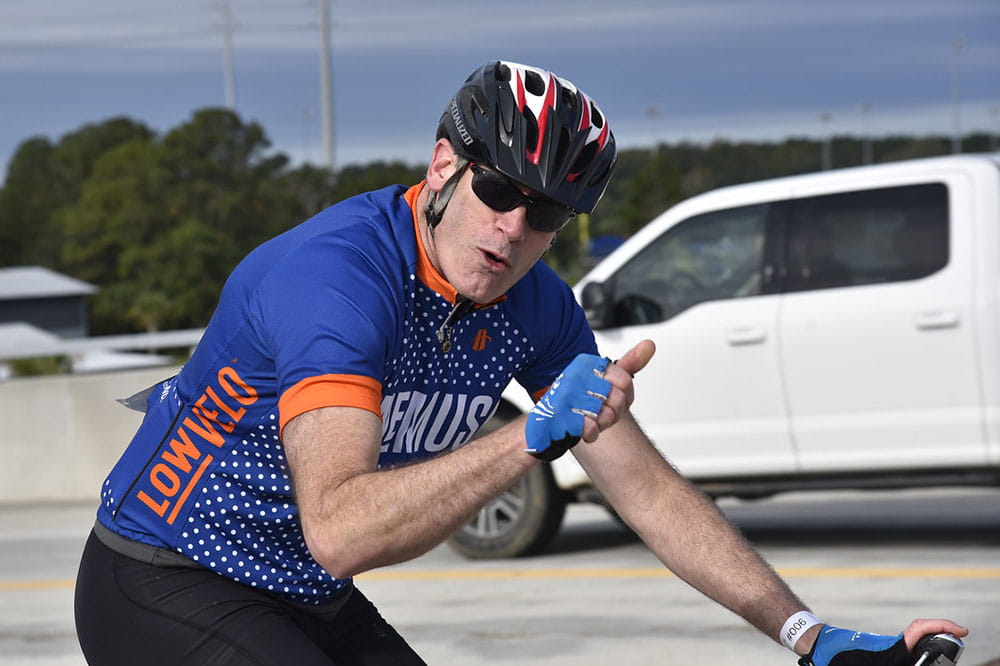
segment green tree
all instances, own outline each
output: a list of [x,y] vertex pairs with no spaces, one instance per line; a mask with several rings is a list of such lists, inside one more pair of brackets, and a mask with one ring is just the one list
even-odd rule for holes
[[108,151],[98,163],[92,177],[84,184],[78,202],[60,212],[67,235],[61,258],[75,277],[102,285],[107,285],[122,277],[119,260],[130,249],[155,243],[160,229],[169,226],[173,210],[162,204],[169,187],[170,174],[158,158],[159,147],[152,141],[137,140]]
[[231,264],[232,245],[222,236],[193,218],[172,224],[164,230],[154,245],[131,249],[121,259],[122,270],[135,277],[131,281],[137,288],[138,296],[124,312],[130,321],[149,331],[165,328],[183,328],[203,326],[216,305],[221,285],[225,278],[219,267]]
[[334,201],[339,201],[355,195],[396,184],[409,185],[418,183],[425,177],[426,166],[410,166],[400,162],[389,162],[377,161],[366,165],[351,165],[340,170],[336,175],[336,186],[333,192]]
[[304,212],[293,194],[284,192],[281,187],[289,160],[284,154],[268,155],[270,142],[259,123],[243,123],[234,112],[224,109],[203,109],[195,113],[190,121],[170,131],[162,140],[163,162],[173,173],[172,188],[184,214],[198,220],[208,228],[232,241],[234,253],[241,256],[263,241],[297,223]]
[[63,211],[67,234],[62,258],[75,276],[99,284],[102,290],[94,299],[92,319],[95,332],[170,329],[205,325],[213,309],[223,282],[237,262],[257,244],[301,221],[306,216],[301,195],[285,190],[287,157],[267,155],[268,140],[258,123],[245,124],[229,110],[209,109],[196,112],[190,121],[168,132],[161,140],[135,140],[105,153],[83,187],[77,204]]
[[39,264],[62,270],[61,249],[65,241],[59,210],[75,203],[84,184],[90,176],[97,161],[111,148],[136,139],[149,139],[153,133],[146,126],[126,118],[113,118],[102,123],[86,125],[64,136],[54,146],[44,137],[34,137],[21,144],[9,166],[6,183],[0,193],[0,262],[4,265]]
[[55,147],[52,156],[52,169],[55,180],[52,185],[61,203],[69,203],[76,200],[84,183],[88,180],[96,164],[105,153],[117,146],[137,140],[151,140],[155,133],[145,125],[125,117],[115,117],[99,123],[88,124],[63,136]]
[[289,172],[283,176],[280,187],[301,211],[303,219],[311,216],[336,202],[334,176],[328,169],[305,164]]
[[627,181],[625,196],[618,210],[613,223],[606,225],[605,233],[614,233],[625,236],[630,236],[667,208],[679,202],[685,195],[682,185],[682,174],[672,160],[668,149],[660,149]]
[[[158,158],[159,149],[154,141],[136,140],[107,152],[95,167],[93,175],[84,185],[78,202],[60,212],[66,237],[62,253],[62,262],[73,276],[101,286],[101,291],[94,297],[91,321],[95,333],[106,333],[137,329],[134,318],[127,314],[141,291],[140,274],[142,270],[157,271],[157,266],[139,267],[133,257],[136,253],[155,245],[172,223],[172,209],[163,202],[169,195],[169,173]],[[158,328],[147,324],[140,328]]]
[[37,250],[38,242],[37,234],[29,231],[43,227],[53,212],[53,198],[51,193],[53,181],[51,158],[53,146],[45,137],[33,137],[20,145],[9,163],[6,183],[0,191],[0,266],[24,265],[46,262]]
[[[202,109],[161,137],[136,121],[121,117],[82,126],[54,143],[41,136],[23,141],[12,158],[0,196],[0,265],[41,264],[96,284],[102,289],[92,303],[92,333],[105,333],[201,326],[208,321],[222,284],[236,263],[258,244],[299,223],[338,200],[393,184],[409,185],[422,180],[426,166],[383,161],[345,167],[336,173],[309,164],[292,169],[285,154],[272,153],[264,128],[225,109]],[[629,236],[679,200],[724,185],[819,170],[822,142],[797,137],[778,143],[716,141],[707,145],[683,142],[621,151],[615,176],[594,215],[571,222],[559,235],[546,258],[569,282],[578,279],[595,260],[587,255],[587,239],[605,235]],[[951,137],[898,137],[873,141],[875,162],[951,153]],[[857,137],[833,137],[830,143],[835,168],[861,163],[862,143]],[[987,150],[996,137],[973,134],[962,141],[966,151]]]

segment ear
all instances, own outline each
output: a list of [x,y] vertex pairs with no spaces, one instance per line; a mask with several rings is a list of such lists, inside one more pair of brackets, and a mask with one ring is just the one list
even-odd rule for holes
[[434,192],[439,192],[454,172],[456,155],[448,139],[443,138],[438,140],[435,144],[431,160],[426,173],[427,184]]

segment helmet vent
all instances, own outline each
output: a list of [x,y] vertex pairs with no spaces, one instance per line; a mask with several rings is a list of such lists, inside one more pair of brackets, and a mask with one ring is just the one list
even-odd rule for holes
[[589,96],[570,82],[542,69],[514,62],[494,60],[477,69],[460,88],[440,117],[438,135],[450,140],[456,153],[465,159],[492,167],[522,187],[580,212],[591,213],[604,193],[616,160],[616,143],[607,118]]
[[569,148],[571,139],[569,131],[564,127],[559,134],[559,136],[556,153],[556,161],[561,164],[565,162]]
[[537,96],[543,95],[545,91],[545,83],[542,77],[536,72],[532,70],[526,70],[525,75],[525,89],[530,93]]
[[510,145],[514,128],[514,119],[516,111],[516,103],[512,94],[508,88],[504,87],[499,89],[498,94],[498,100],[500,127],[502,131],[501,136],[504,140],[506,145]]
[[590,164],[598,151],[598,145],[594,142],[589,142],[584,148],[577,157],[571,169],[570,173],[575,174],[580,174],[584,172]]
[[494,72],[494,79],[499,82],[509,83],[511,80],[511,71],[509,67],[502,62],[498,62]]
[[578,98],[576,94],[568,88],[562,87],[561,92],[561,103],[574,112],[578,106]]
[[591,121],[594,126],[599,128],[603,128],[604,124],[604,119],[600,111],[595,104],[591,103],[590,105],[591,109]]
[[591,180],[591,184],[603,183],[606,188],[606,185],[611,176],[612,169],[615,163],[614,161],[607,161],[604,165],[600,172],[594,175]]
[[539,128],[537,119],[530,109],[523,110],[523,117],[525,121],[525,148],[526,154],[530,155],[536,152],[539,139]]
[[488,102],[486,99],[484,94],[479,90],[475,90],[471,96],[471,100],[476,111],[482,116],[488,115]]

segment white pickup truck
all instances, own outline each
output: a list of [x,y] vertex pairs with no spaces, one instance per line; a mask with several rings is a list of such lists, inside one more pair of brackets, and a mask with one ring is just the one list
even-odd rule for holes
[[[712,496],[760,497],[791,490],[999,484],[1000,480],[1000,154],[942,157],[823,172],[723,188],[691,198],[661,214],[588,273],[575,288],[604,354],[615,359],[644,337],[656,341],[657,354],[637,379],[633,413],[654,442],[680,471]],[[451,538],[451,545],[472,558],[516,556],[540,550],[559,529],[567,501],[601,500],[573,456],[567,454],[549,466],[539,466]],[[519,387],[508,391],[496,417],[508,419],[531,408],[530,400]]]

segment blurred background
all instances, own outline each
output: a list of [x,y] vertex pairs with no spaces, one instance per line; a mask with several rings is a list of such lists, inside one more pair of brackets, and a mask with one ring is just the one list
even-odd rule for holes
[[103,335],[203,327],[226,275],[247,250],[339,199],[378,186],[420,180],[440,113],[460,82],[483,62],[502,58],[545,67],[575,82],[600,103],[623,149],[617,176],[593,219],[581,218],[562,233],[547,260],[570,282],[663,209],[684,198],[719,185],[809,171],[943,153],[995,149],[1000,139],[1000,5],[995,0],[745,1],[533,0],[479,3],[330,0],[133,0],[0,0],[0,267],[40,266],[85,283],[89,334]]
[[[377,187],[420,181],[440,113],[463,79],[485,61],[505,59],[543,67],[569,79],[599,102],[622,148],[617,175],[594,216],[581,216],[562,232],[546,260],[570,283],[669,205],[714,187],[777,176],[941,154],[997,150],[1000,140],[1000,2],[993,0],[528,0],[456,3],[452,0],[0,0],[0,423],[0,664],[81,664],[71,617],[73,576],[102,480],[138,424],[139,416],[114,402],[173,373],[199,338],[230,270],[253,247],[344,197]],[[867,607],[871,628],[888,632],[912,610],[968,616],[982,636],[969,653],[970,666],[996,655],[997,494],[991,490],[849,502],[837,513],[822,500],[726,510],[812,595],[843,616]],[[547,601],[565,599],[565,609],[536,608],[542,619],[578,628],[569,638],[542,630],[529,612],[524,629],[510,629],[510,616],[469,625],[467,579],[433,589],[461,596],[436,601],[398,581],[368,584],[437,663],[497,663],[490,637],[508,651],[521,640],[533,663],[623,663],[618,632],[642,655],[674,649],[698,601],[686,588],[664,605],[663,589],[633,575],[650,555],[614,523],[585,513],[549,556],[512,566],[592,566],[594,550],[635,579],[611,589],[530,577],[530,587]],[[748,628],[706,604],[700,626],[714,627],[712,654],[689,635],[697,661],[773,664],[781,649],[748,637]],[[527,592],[487,574],[472,599],[512,595],[496,612],[525,615]],[[470,566],[440,550],[411,566],[452,571]],[[606,622],[610,594],[626,615],[621,631]],[[650,589],[650,611],[621,603]],[[903,569],[856,570],[876,560]],[[602,608],[593,622],[577,623],[587,608]],[[598,598],[581,601],[573,594],[594,589]],[[928,544],[926,524],[940,528]],[[656,619],[675,608],[677,621]],[[649,622],[647,637],[634,629]]]
[[[600,102],[623,145],[636,148],[661,141],[778,140],[793,136],[925,134],[1000,132],[1000,6],[991,0],[780,1],[536,0],[478,3],[333,0],[108,0],[3,0],[0,4],[0,69],[3,91],[0,155],[6,163],[21,141],[36,134],[54,139],[83,125],[123,114],[161,133],[188,120],[196,108],[226,106],[264,127],[274,146],[296,162],[326,163],[322,79],[330,69],[335,165],[397,159],[416,164],[426,159],[436,119],[459,82],[482,62],[501,58],[541,66],[571,79]],[[322,25],[328,26],[328,59],[323,57]]]

